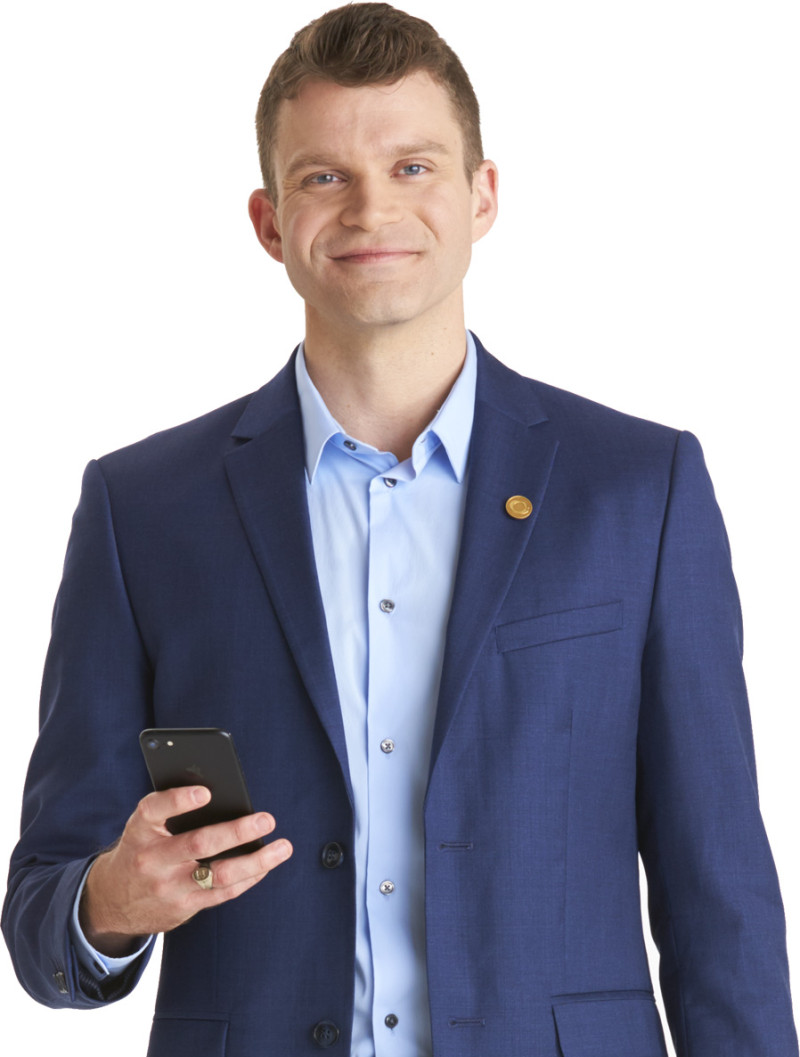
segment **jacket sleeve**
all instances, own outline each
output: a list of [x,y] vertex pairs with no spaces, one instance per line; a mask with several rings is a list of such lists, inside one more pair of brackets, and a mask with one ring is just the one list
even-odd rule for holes
[[759,810],[751,727],[742,667],[741,617],[726,535],[698,442],[691,434],[681,434],[676,447],[643,664],[643,690],[639,728],[637,804],[640,848],[648,880],[651,929],[659,950],[662,993],[677,1054],[681,1057],[789,1057],[798,1053],[790,999],[783,907],[773,861]]
[[149,957],[150,949],[121,975],[104,981],[89,974],[79,961],[70,939],[69,919],[88,862],[118,837],[139,799],[151,790],[137,744],[138,731],[151,724],[152,674],[129,601],[117,548],[108,493],[99,464],[93,461],[85,472],[80,502],[74,516],[62,581],[54,609],[51,641],[46,660],[40,710],[40,731],[29,768],[23,800],[20,840],[12,856],[2,926],[18,978],[30,995],[47,1006],[89,1007],[122,997],[134,987]]

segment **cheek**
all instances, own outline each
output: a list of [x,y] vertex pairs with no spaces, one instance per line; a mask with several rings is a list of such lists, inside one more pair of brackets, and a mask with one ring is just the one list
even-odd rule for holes
[[314,302],[318,299],[324,281],[322,272],[324,263],[324,254],[321,247],[324,237],[315,218],[298,214],[285,218],[281,236],[281,257],[288,277],[295,290],[303,300]]
[[311,247],[317,235],[320,225],[316,222],[314,217],[301,210],[294,210],[282,216],[280,230],[283,256],[286,263],[292,262],[301,265],[310,255]]
[[439,241],[454,249],[458,247],[468,250],[473,241],[473,217],[470,200],[466,195],[463,199],[456,202],[444,198],[433,206],[429,214],[429,225],[435,232]]
[[284,229],[281,235],[280,252],[283,265],[295,288],[299,290],[298,282],[302,284],[304,275],[309,273],[311,267],[309,259],[308,246],[303,239],[303,234],[295,225],[289,224]]

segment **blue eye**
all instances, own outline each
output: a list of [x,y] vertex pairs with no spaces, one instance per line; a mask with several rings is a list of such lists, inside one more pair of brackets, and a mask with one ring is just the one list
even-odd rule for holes
[[322,185],[331,183],[337,181],[338,177],[331,173],[320,173],[309,178],[309,182]]
[[427,171],[426,167],[419,163],[412,163],[402,167],[401,172],[410,175],[415,176]]

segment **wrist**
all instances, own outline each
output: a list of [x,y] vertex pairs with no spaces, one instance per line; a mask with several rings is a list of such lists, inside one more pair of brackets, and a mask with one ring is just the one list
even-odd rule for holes
[[115,916],[109,902],[102,897],[103,877],[110,853],[106,852],[97,858],[89,871],[81,896],[78,909],[78,920],[85,939],[99,953],[110,958],[123,958],[135,953],[140,949],[146,937],[126,930],[124,918]]

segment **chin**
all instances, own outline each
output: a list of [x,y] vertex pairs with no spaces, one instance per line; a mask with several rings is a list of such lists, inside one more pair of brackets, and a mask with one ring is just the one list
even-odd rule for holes
[[417,308],[406,304],[390,303],[392,304],[381,303],[379,298],[368,302],[360,304],[344,303],[336,306],[336,314],[346,319],[350,324],[361,328],[377,326],[395,326],[410,322],[424,313]]

